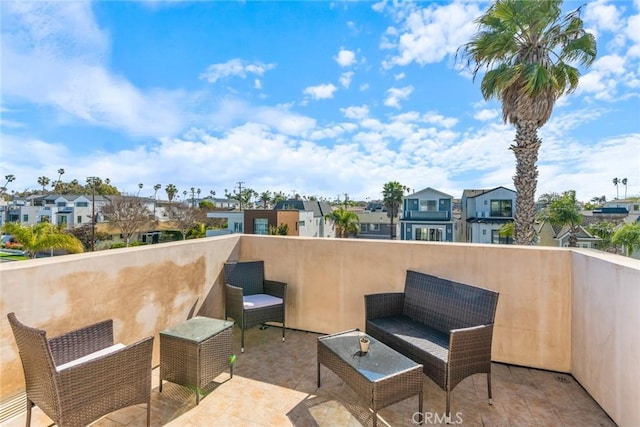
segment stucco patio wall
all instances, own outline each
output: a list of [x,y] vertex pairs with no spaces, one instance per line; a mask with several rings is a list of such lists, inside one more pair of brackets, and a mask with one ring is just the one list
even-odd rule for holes
[[158,361],[158,332],[195,314],[223,317],[222,266],[226,260],[264,259],[267,278],[288,282],[287,327],[326,333],[357,327],[364,328],[363,294],[402,290],[406,269],[412,269],[500,291],[494,338],[493,359],[505,363],[573,373],[619,425],[640,425],[640,415],[637,409],[640,350],[638,346],[639,314],[638,262],[585,250],[486,245],[239,235],[230,235],[196,240],[4,264],[0,266],[0,404],[24,390],[22,370],[6,314],[14,310],[22,322],[46,329],[51,336],[107,318],[114,318],[117,342],[130,343],[149,335],[156,336],[154,363]]
[[572,255],[572,319],[571,336],[572,356],[571,371],[574,376],[619,426],[640,426],[640,264],[637,260],[590,250],[573,250]]

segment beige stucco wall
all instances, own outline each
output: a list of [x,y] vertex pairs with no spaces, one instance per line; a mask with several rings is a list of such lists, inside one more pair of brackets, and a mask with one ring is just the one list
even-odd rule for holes
[[406,270],[411,269],[437,275],[461,282],[500,291],[494,336],[493,359],[497,361],[552,370],[569,372],[571,359],[570,338],[570,292],[571,280],[570,252],[562,249],[468,244],[347,239],[273,238],[262,236],[244,236],[240,245],[240,260],[264,259],[267,278],[288,282],[287,324],[294,328],[326,333],[357,327],[364,329],[364,294],[403,290]]
[[592,250],[575,250],[572,254],[572,274],[573,278],[571,343],[572,347],[572,374],[620,426],[640,426],[640,261]]

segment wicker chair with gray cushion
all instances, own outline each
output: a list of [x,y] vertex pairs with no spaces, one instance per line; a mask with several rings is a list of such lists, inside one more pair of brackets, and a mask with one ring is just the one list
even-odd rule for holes
[[14,313],[10,313],[7,317],[12,328],[22,362],[26,384],[27,410],[26,426],[30,426],[32,406],[36,405],[59,426],[85,426],[109,413],[128,406],[139,404],[147,404],[147,426],[150,425],[151,377],[153,337],[148,337],[132,345],[114,344],[112,319],[105,321],[49,339],[45,331],[25,326],[17,320]]
[[286,283],[264,279],[264,261],[249,261],[247,262],[227,262],[224,267],[225,293],[225,318],[231,318],[239,325],[241,332],[241,352],[244,352],[244,331],[256,325],[268,322],[277,322],[282,323],[282,341],[285,341],[285,325]]

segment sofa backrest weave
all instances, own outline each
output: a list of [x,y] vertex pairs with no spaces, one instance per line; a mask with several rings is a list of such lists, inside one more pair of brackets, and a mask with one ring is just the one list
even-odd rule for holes
[[423,273],[408,270],[405,283],[405,293],[403,314],[417,321],[428,325],[444,333],[455,329],[494,323],[498,293],[487,289],[471,286]]
[[226,262],[224,268],[224,278],[225,282],[234,286],[243,288],[243,296],[264,293],[264,265],[263,261],[248,261],[246,262]]

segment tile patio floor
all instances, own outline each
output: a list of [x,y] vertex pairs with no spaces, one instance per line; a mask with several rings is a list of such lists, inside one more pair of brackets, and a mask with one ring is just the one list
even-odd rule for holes
[[[237,359],[232,380],[227,373],[222,373],[210,387],[210,394],[201,399],[199,407],[195,405],[195,395],[186,388],[165,381],[162,394],[158,392],[159,369],[153,370],[152,412],[151,426],[194,427],[290,426],[301,427],[351,427],[372,425],[372,414],[361,399],[333,373],[322,365],[322,388],[316,387],[316,342],[318,334],[287,330],[286,342],[281,342],[279,328],[260,329],[255,327],[245,333],[245,354],[239,354],[239,329],[234,330]],[[466,379],[452,391],[452,414],[460,413],[461,426],[559,426],[616,426],[613,422],[571,375],[494,363],[493,368],[493,406],[487,405],[486,376],[478,374]],[[378,426],[415,426],[411,417],[418,409],[417,396],[379,410]],[[92,427],[146,426],[145,404],[120,410],[98,420]],[[443,415],[446,394],[424,375],[424,410]],[[32,417],[32,427],[50,426],[53,422],[35,407]],[[2,424],[6,427],[25,426],[25,414]]]

